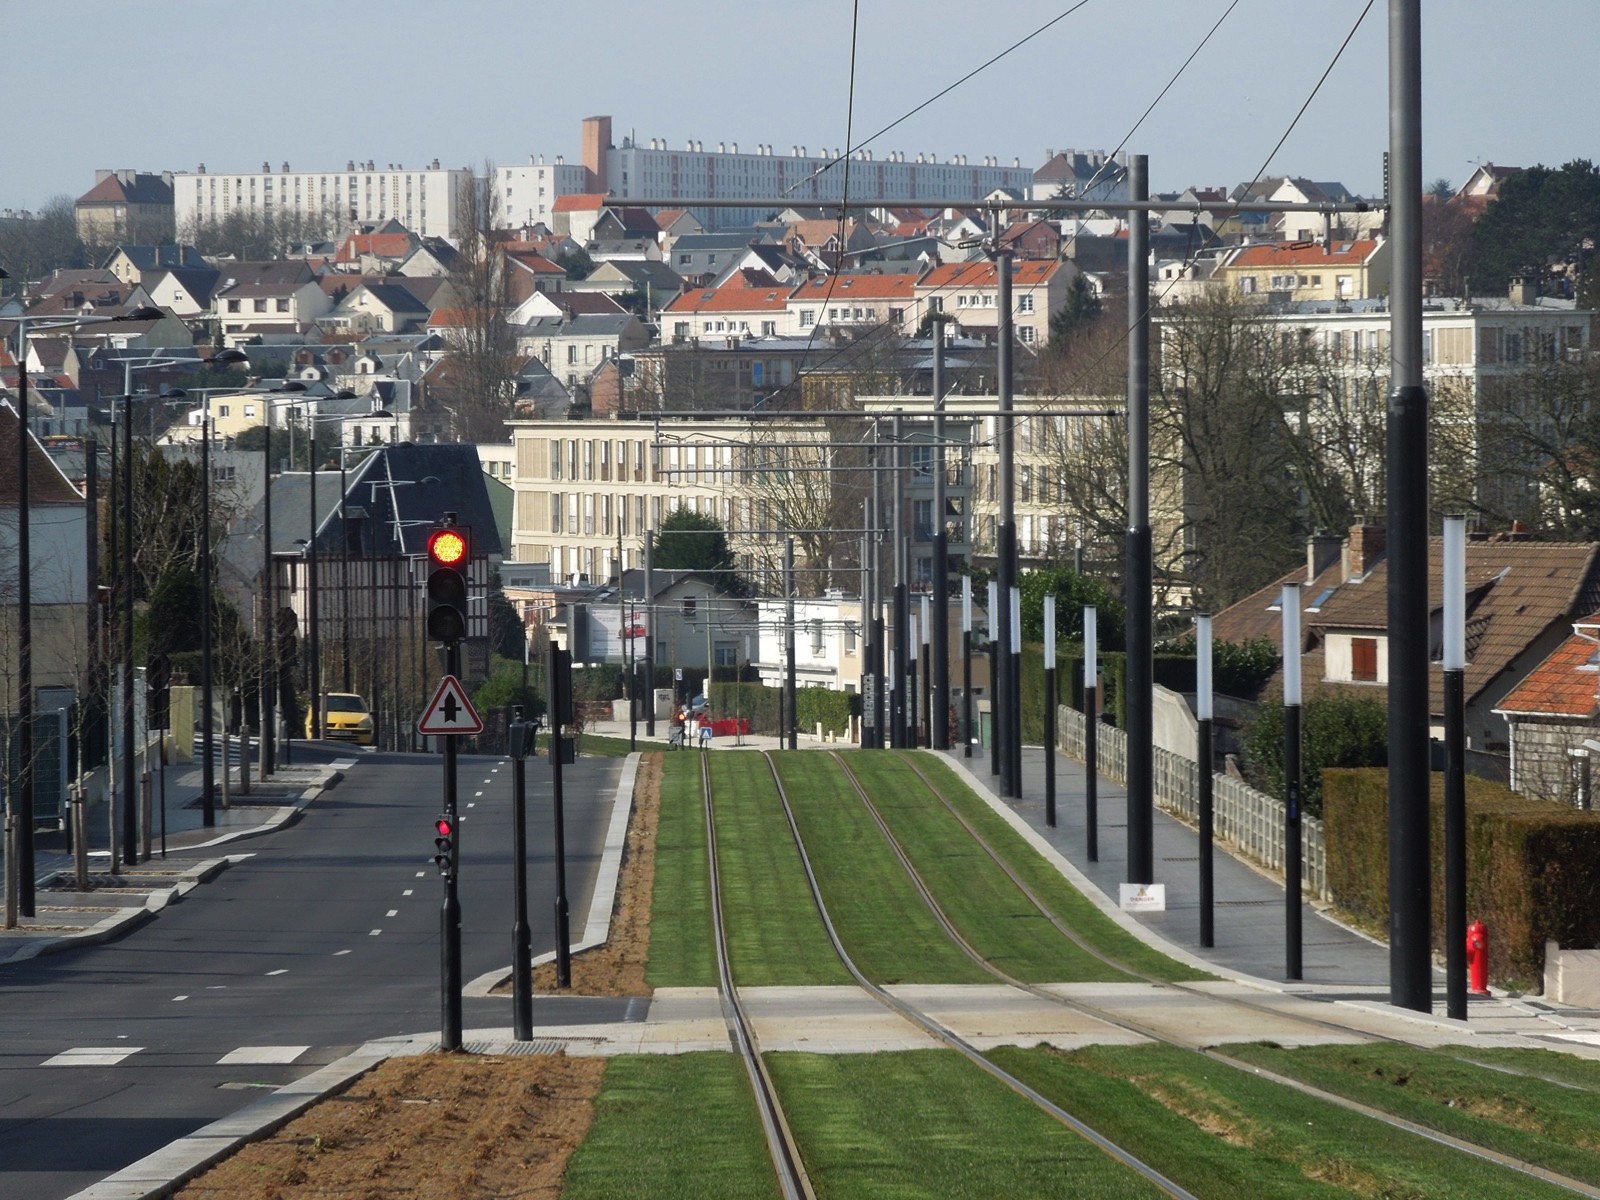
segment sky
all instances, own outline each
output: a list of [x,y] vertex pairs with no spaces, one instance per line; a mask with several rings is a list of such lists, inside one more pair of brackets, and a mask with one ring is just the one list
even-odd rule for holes
[[[1387,0],[1008,0],[992,7],[953,0],[608,0],[604,4],[547,5],[525,0],[271,0],[47,0],[10,0],[0,20],[0,209],[28,209],[91,189],[96,169],[248,171],[289,162],[294,170],[340,169],[350,159],[419,166],[525,162],[534,153],[579,162],[581,118],[611,114],[614,138],[720,141],[829,150],[850,143],[873,149],[1041,164],[1052,148],[1146,153],[1154,192],[1237,184],[1264,172],[1339,181],[1360,194],[1377,195],[1387,143]],[[1424,179],[1463,183],[1478,162],[1525,166],[1599,157],[1600,91],[1581,83],[1600,52],[1600,2],[1588,0],[1423,0]]]

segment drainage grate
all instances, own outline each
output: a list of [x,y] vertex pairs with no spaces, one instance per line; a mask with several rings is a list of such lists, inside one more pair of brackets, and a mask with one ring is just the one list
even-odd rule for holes
[[524,1056],[556,1054],[565,1049],[565,1042],[553,1039],[542,1039],[526,1042],[498,1042],[484,1041],[464,1043],[463,1049],[470,1054],[505,1056]]

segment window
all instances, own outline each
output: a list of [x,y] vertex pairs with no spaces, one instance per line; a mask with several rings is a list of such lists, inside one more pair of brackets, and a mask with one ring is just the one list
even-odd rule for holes
[[551,532],[560,534],[562,531],[563,496],[558,492],[551,495],[551,507],[552,517]]
[[823,657],[825,646],[823,622],[819,619],[815,619],[810,622],[811,653],[813,657]]
[[930,444],[914,444],[910,447],[911,453],[911,467],[914,475],[923,478],[931,477],[933,469],[935,454],[935,447]]
[[218,419],[224,419],[229,417],[231,413],[231,406],[226,404],[219,404],[217,413]]
[[279,298],[276,302],[276,311],[280,313],[288,313],[290,310],[290,300],[287,298]]
[[1355,681],[1374,682],[1378,681],[1378,639],[1357,637],[1351,639],[1351,678]]
[[694,622],[696,613],[696,598],[691,596],[683,599],[682,604],[682,616],[685,621]]
[[721,667],[737,667],[737,646],[732,643],[719,642],[714,645],[714,657],[715,665]]
[[1036,330],[1031,326],[1024,325],[1018,327],[1018,335],[1019,341],[1025,344],[1031,344],[1035,342],[1036,338]]
[[575,365],[578,360],[578,347],[574,344],[567,345],[567,361],[568,365]]
[[929,500],[915,500],[912,505],[913,529],[913,540],[917,542],[927,542],[932,540],[934,532],[933,527],[933,502]]
[[229,299],[227,302],[227,311],[230,313],[241,313],[241,301],[237,299]]
[[1257,277],[1249,275],[1239,277],[1239,292],[1246,295],[1257,293]]
[[1296,276],[1292,274],[1271,275],[1269,284],[1270,290],[1278,291],[1283,290],[1293,290],[1296,285]]
[[799,324],[801,328],[809,327],[815,324],[815,309],[802,308],[799,313]]
[[266,299],[257,299],[253,301],[253,311],[259,313],[263,313],[267,312],[268,308]]
[[1034,297],[1030,294],[1025,294],[1018,298],[1017,307],[1016,311],[1019,313],[1031,313],[1035,311],[1035,306]]

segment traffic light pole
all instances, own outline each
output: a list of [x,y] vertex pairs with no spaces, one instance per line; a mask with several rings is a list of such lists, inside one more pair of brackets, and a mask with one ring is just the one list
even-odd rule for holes
[[[444,897],[441,912],[441,980],[442,1002],[440,1048],[445,1051],[458,1051],[462,1044],[462,1009],[461,916],[457,890],[457,872],[460,856],[457,783],[457,735],[445,734],[443,738],[444,798],[444,814],[451,824],[452,848],[450,852],[450,869],[444,874]],[[446,643],[447,673],[455,678],[460,674],[460,643]]]
[[571,720],[571,661],[567,652],[552,642],[549,652],[547,689],[551,726],[551,752],[554,822],[556,881],[555,915],[557,938],[556,959],[558,988],[565,989],[571,987],[571,970],[569,916],[566,889],[564,851],[564,806],[563,773],[564,745],[562,730]]
[[532,1040],[531,934],[528,916],[526,876],[526,731],[521,705],[513,709],[511,725],[512,730],[514,870],[513,988],[514,1036],[519,1042]]

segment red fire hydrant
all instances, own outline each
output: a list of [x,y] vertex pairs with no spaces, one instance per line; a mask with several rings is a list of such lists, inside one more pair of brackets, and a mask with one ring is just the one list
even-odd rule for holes
[[1469,926],[1467,933],[1466,955],[1469,974],[1469,991],[1474,994],[1488,995],[1488,942],[1486,926],[1480,921],[1474,921]]

